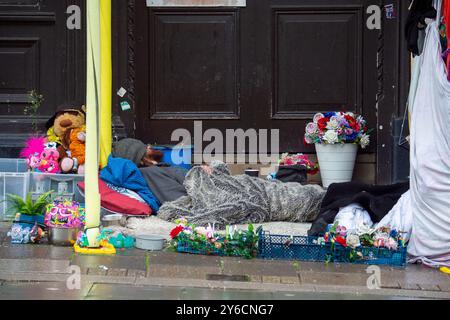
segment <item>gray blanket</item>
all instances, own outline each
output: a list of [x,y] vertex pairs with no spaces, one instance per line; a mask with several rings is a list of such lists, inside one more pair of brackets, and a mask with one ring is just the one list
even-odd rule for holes
[[275,221],[302,222],[313,221],[318,214],[322,199],[326,192],[319,186],[311,185],[303,186],[297,183],[284,183],[277,181],[269,181],[244,175],[232,176],[224,162],[212,162],[213,173],[209,175],[200,167],[193,168],[186,177],[184,184],[188,195],[180,198],[172,202],[168,202],[163,205],[158,213],[159,218],[170,221],[183,217],[195,224],[200,225],[215,223],[219,226],[250,223],[258,223]]

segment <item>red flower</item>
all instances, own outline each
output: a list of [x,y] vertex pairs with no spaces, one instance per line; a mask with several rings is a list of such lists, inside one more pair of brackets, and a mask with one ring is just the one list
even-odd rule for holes
[[170,233],[171,238],[173,239],[177,237],[183,230],[183,227],[181,226],[177,226],[177,227],[173,229]]
[[311,175],[315,175],[319,172],[319,168],[315,167],[315,168],[308,171],[309,174]]
[[352,117],[348,115],[345,115],[345,119],[346,119],[351,128],[355,129],[357,125],[357,123],[355,119],[355,118]]
[[321,118],[318,122],[318,127],[320,131],[324,131],[325,130],[330,119],[331,118],[329,118],[323,117],[325,118]]
[[347,246],[346,239],[340,236],[337,236],[335,240],[336,242],[345,247]]

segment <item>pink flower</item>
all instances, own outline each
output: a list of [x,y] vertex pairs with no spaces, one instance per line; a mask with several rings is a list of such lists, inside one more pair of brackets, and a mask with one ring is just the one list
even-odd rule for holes
[[314,116],[313,121],[316,125],[320,119],[324,118],[324,115],[322,113],[318,113]]
[[316,123],[308,123],[307,127],[306,128],[306,132],[311,135],[316,133],[318,129],[318,127]]

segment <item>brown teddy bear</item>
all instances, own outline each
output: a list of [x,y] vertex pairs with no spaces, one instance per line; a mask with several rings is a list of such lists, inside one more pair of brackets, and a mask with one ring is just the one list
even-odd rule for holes
[[51,142],[55,142],[59,144],[60,160],[60,164],[61,170],[65,173],[84,173],[85,151],[85,141],[86,137],[85,130],[85,126],[86,116],[84,106],[79,107],[82,104],[73,103],[70,103],[59,106],[55,114],[47,123],[47,139]]

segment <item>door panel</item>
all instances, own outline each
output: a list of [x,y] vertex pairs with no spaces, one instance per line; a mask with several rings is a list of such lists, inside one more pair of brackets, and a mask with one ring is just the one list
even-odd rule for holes
[[360,10],[337,11],[329,12],[329,10],[282,11],[277,9],[274,12],[274,86],[275,98],[273,118],[286,118],[311,119],[315,113],[344,108],[355,111],[358,107],[358,101],[361,94],[359,75],[361,71],[361,53],[362,33],[358,27],[361,21]]
[[236,32],[237,18],[236,12],[168,12],[160,11],[151,15],[150,31],[151,35],[151,68],[154,72],[148,73],[154,78],[150,80],[152,102],[151,103],[151,119],[201,118],[215,118],[219,117],[238,118],[239,114],[237,99],[238,87],[238,64],[237,41],[238,37]]
[[298,152],[312,152],[313,148],[303,144],[304,127],[316,112],[337,110],[358,112],[366,116],[372,129],[376,127],[377,61],[378,32],[365,28],[365,7],[371,4],[366,0],[249,0],[246,7],[214,8],[147,8],[144,3],[137,3],[137,45],[139,49],[136,54],[137,72],[136,90],[137,118],[137,136],[147,142],[155,143],[170,143],[171,132],[179,127],[193,130],[193,119],[203,120],[203,129],[216,128],[221,130],[237,128],[280,129],[281,151]]

